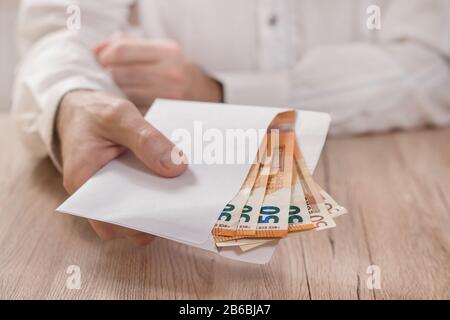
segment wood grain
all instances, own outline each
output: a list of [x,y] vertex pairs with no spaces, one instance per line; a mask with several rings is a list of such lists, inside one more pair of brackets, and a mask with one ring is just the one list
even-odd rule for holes
[[[236,262],[196,249],[162,239],[145,248],[136,248],[124,240],[101,242],[83,219],[56,213],[55,209],[67,196],[61,185],[61,178],[48,160],[33,159],[19,142],[11,122],[6,116],[0,116],[0,284],[0,298],[17,299],[97,299],[322,299],[390,299],[395,298],[450,299],[450,275],[450,150],[449,146],[450,128],[370,136],[329,139],[315,175],[316,180],[349,210],[350,214],[337,219],[338,227],[329,231],[305,233],[282,241],[270,263],[262,266]],[[366,286],[366,269],[371,263],[381,267],[381,290],[369,290]],[[66,289],[66,267],[74,264],[81,266],[81,290]]]

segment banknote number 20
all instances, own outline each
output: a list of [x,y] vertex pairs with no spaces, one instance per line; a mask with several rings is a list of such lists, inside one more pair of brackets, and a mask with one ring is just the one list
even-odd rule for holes
[[281,210],[277,207],[273,206],[263,206],[260,211],[260,215],[258,221],[258,223],[270,223],[272,219],[273,224],[274,223],[278,223],[279,222],[279,218],[277,215],[280,211]]
[[[231,204],[227,204],[220,215],[218,220],[230,221],[231,220],[231,216],[230,212],[232,212],[235,208],[235,206]],[[226,219],[223,219],[224,218]]]
[[248,213],[252,211],[252,207],[248,205],[245,205],[242,211],[242,213],[240,217],[240,219],[244,221],[245,222],[249,222],[250,220],[250,215]]

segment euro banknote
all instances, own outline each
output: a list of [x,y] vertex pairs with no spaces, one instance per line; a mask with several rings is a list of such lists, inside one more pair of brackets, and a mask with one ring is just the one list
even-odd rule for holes
[[[335,218],[347,213],[347,209],[340,205],[333,197],[314,181],[301,151],[301,147],[288,123],[293,120],[286,115],[271,129],[280,130],[276,135],[271,130],[267,135],[264,144],[259,150],[264,155],[258,163],[253,165],[237,196],[225,207],[224,212],[230,212],[228,205],[234,204],[231,218],[222,212],[212,232],[217,248],[238,246],[242,251],[248,251],[272,241],[276,241],[281,238],[308,231],[320,231],[336,227]],[[217,232],[218,228],[223,228],[224,232]],[[275,135],[280,141],[274,141]]]

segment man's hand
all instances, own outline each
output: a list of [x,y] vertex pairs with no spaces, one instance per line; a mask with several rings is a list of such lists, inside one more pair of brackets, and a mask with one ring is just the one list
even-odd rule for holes
[[98,45],[94,50],[98,61],[109,72],[116,83],[131,101],[141,109],[148,107],[156,98],[164,98],[203,101],[222,102],[222,87],[220,83],[206,75],[200,68],[186,60],[177,44],[167,40],[147,40],[128,37],[124,35],[116,35]]
[[[174,177],[184,173],[186,166],[182,152],[178,149],[164,136],[156,129],[146,122],[134,104],[126,100],[102,93],[91,91],[73,91],[65,95],[61,102],[57,118],[56,127],[59,140],[63,167],[63,183],[65,188],[69,193],[73,193],[88,179],[103,166],[129,148],[150,170],[164,177]],[[152,239],[152,235],[98,221],[90,220],[90,224],[99,236],[105,240],[120,237],[127,237],[137,244],[142,245],[147,244]],[[180,158],[176,158],[178,165],[173,163],[174,156]]]

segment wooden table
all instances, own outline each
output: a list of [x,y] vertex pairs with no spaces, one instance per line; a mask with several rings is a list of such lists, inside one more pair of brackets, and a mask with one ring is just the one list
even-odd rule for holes
[[[98,239],[85,220],[67,215],[58,214],[54,210],[67,196],[61,185],[61,178],[49,160],[35,160],[28,155],[20,143],[10,120],[5,115],[0,118],[0,298],[86,299],[91,298],[114,299],[317,299],[354,299],[431,298],[450,299],[450,128],[346,138],[329,138],[314,178],[341,203],[349,209],[350,214],[337,219],[338,227],[328,231],[308,233],[282,241],[269,264],[261,266],[232,261],[213,254],[158,238],[150,247],[136,248],[123,239],[105,243]],[[81,290],[66,289],[66,268],[71,265],[79,265],[81,272]],[[369,276],[366,272],[369,265],[378,265],[381,273],[381,289],[369,290],[365,284]]]

